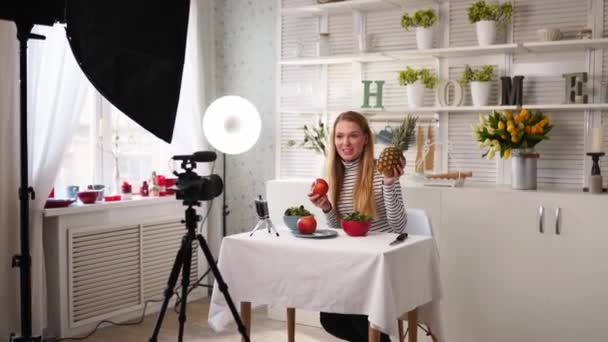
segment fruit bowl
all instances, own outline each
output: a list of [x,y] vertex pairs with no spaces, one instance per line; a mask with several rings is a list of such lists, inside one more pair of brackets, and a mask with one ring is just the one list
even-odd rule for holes
[[283,220],[285,224],[290,230],[294,232],[298,232],[297,223],[298,219],[304,216],[290,216],[284,215],[283,218]]
[[95,190],[88,190],[84,191],[77,192],[77,196],[82,203],[87,204],[91,204],[95,203],[98,197],[99,193],[99,191]]
[[365,236],[369,232],[371,225],[371,221],[352,221],[342,220],[341,225],[346,234],[350,236]]
[[303,205],[298,206],[300,207],[296,206],[290,207],[285,210],[283,218],[283,221],[288,228],[293,232],[299,232],[297,225],[297,221],[302,217],[307,216],[312,216],[311,212],[305,209]]

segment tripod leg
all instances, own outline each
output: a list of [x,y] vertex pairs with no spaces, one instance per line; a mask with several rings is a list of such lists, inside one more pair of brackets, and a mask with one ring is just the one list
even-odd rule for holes
[[255,227],[252,231],[250,235],[250,237],[259,229],[263,227],[263,221],[261,220],[259,221],[258,222]]
[[280,236],[278,232],[270,219],[267,219],[267,224],[269,227],[269,234],[271,229],[272,229],[278,238]]
[[189,244],[184,251],[183,256],[182,288],[181,304],[179,316],[179,330],[178,341],[181,342],[183,341],[183,337],[184,327],[186,320],[186,314],[187,300],[190,277],[191,269],[192,247],[192,241],[189,237],[188,240]]
[[202,235],[198,234],[196,237],[208,263],[218,284],[218,287],[223,294],[232,314],[233,317],[238,327],[238,329],[242,337],[245,342],[250,342],[250,340],[247,331],[231,298],[228,291],[228,288],[214,260],[210,250],[207,244]]
[[167,282],[167,286],[164,292],[164,297],[161,309],[159,312],[155,325],[152,336],[150,337],[149,342],[156,342],[167,308],[170,299],[173,295],[173,290],[175,287],[179,273],[183,263],[183,258],[184,254],[185,246],[189,247],[188,242],[190,240],[187,236],[183,236],[181,246],[176,256],[169,278]]

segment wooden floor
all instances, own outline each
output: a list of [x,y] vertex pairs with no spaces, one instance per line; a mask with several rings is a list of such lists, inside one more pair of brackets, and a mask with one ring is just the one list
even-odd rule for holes
[[[236,342],[240,341],[239,333],[216,333],[207,325],[208,303],[208,298],[189,304],[187,320],[184,336],[184,341],[193,342]],[[96,334],[86,340],[88,342],[147,341],[152,331],[156,317],[156,313],[147,316],[142,324],[135,326],[122,327],[114,326],[99,329]],[[251,341],[258,342],[272,342],[287,341],[287,334],[286,323],[268,319],[264,308],[253,311],[252,318],[252,332]],[[296,342],[317,342],[321,341],[334,342],[339,340],[329,335],[320,328],[296,325]],[[177,341],[178,330],[177,317],[173,310],[169,310],[165,318],[158,342]]]

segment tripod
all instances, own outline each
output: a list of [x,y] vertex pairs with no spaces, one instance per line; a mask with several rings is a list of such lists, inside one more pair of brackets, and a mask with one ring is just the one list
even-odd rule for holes
[[186,310],[189,282],[191,270],[192,243],[197,240],[218,284],[218,287],[224,296],[236,323],[239,331],[245,342],[250,342],[250,340],[243,323],[228,292],[228,288],[214,260],[211,252],[203,236],[196,233],[197,223],[200,219],[200,217],[193,208],[193,205],[201,205],[198,201],[191,202],[185,201],[188,207],[185,211],[185,222],[187,231],[182,239],[181,246],[176,256],[164,293],[163,303],[156,322],[153,333],[149,340],[151,342],[156,342],[170,299],[173,296],[180,270],[182,270],[182,297],[180,302],[179,319],[179,330],[178,341],[183,342],[183,337],[184,327],[186,320]]

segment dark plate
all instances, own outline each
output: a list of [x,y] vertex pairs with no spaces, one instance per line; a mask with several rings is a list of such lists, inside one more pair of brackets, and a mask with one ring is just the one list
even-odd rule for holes
[[51,198],[46,200],[45,208],[59,208],[66,207],[75,202],[75,200],[71,199],[57,199]]
[[320,239],[336,237],[338,235],[337,231],[329,229],[318,229],[320,230],[316,230],[313,234],[302,234],[298,232],[293,232],[294,236],[303,238]]

